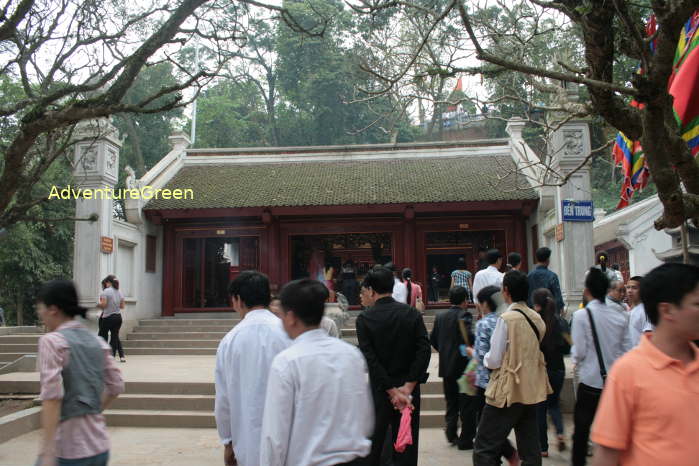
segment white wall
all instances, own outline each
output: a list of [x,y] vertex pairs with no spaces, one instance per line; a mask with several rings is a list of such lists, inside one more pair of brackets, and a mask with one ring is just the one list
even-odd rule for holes
[[[126,305],[122,335],[129,331],[138,324],[139,319],[154,318],[161,316],[162,300],[162,264],[163,238],[162,227],[146,222],[140,226],[118,220],[113,220],[114,243],[115,243],[114,253],[115,274],[120,281],[120,287],[125,297]],[[156,236],[156,273],[145,272],[146,260],[146,238],[148,234]]]

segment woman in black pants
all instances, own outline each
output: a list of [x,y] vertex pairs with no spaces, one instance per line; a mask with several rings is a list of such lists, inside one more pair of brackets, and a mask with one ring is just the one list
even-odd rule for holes
[[556,315],[556,303],[553,296],[549,290],[544,288],[533,290],[532,299],[534,309],[539,312],[546,325],[546,332],[541,343],[541,349],[545,357],[547,372],[553,393],[549,394],[546,400],[539,405],[537,415],[538,419],[541,451],[542,457],[548,457],[548,432],[547,413],[551,418],[556,429],[557,439],[557,446],[559,451],[564,451],[566,447],[563,422],[559,402],[565,376],[565,368],[563,356],[566,343]]
[[[99,335],[111,345],[113,357],[118,351],[121,362],[126,362],[124,353],[121,342],[119,338],[119,333],[122,323],[122,318],[121,311],[124,307],[124,299],[119,289],[119,283],[114,275],[108,275],[102,282],[103,292],[100,294],[98,306],[103,310],[99,320]],[[108,337],[111,332],[111,338]]]

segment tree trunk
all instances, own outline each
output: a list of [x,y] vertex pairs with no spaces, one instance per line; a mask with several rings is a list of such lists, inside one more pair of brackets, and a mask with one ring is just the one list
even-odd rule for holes
[[129,139],[131,139],[134,154],[137,176],[143,176],[146,172],[144,159],[141,147],[141,139],[136,126],[132,115],[127,113],[123,115],[123,117],[126,124],[126,128]]

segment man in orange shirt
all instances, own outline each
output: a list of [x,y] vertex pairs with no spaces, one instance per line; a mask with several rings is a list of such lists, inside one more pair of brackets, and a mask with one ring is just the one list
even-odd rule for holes
[[607,379],[593,425],[591,438],[597,445],[592,466],[655,466],[659,465],[692,466],[699,464],[699,443],[696,430],[699,417],[699,348],[691,341],[699,338],[699,267],[684,264],[668,263],[653,269],[642,281],[641,297],[650,321],[657,327],[654,334],[644,334],[639,345],[616,361]]

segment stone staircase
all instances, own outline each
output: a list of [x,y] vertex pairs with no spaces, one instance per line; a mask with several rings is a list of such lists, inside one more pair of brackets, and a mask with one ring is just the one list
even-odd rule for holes
[[[119,397],[105,414],[109,425],[114,426],[149,427],[215,427],[214,406],[214,384],[160,383],[157,387],[134,383],[127,383],[126,393]],[[441,382],[431,381],[422,386],[421,427],[442,427],[444,418],[444,402]]]
[[[215,388],[213,383],[186,383],[127,383],[126,393],[119,397],[105,414],[110,425],[117,426],[162,427],[174,426],[185,427],[216,427],[213,413]],[[214,355],[219,342],[241,319],[225,316],[213,319],[209,314],[202,317],[180,315],[172,318],[144,319],[122,340],[127,359],[131,355]],[[441,381],[431,381],[422,386],[421,423],[423,427],[442,427],[445,408]],[[357,344],[355,324],[357,312],[353,312],[342,328],[342,338],[350,343]],[[431,332],[435,314],[425,316],[426,328]]]
[[[215,354],[218,344],[230,329],[241,321],[237,317],[213,318],[199,318],[187,316],[187,318],[181,317],[150,319],[141,320],[138,326],[121,341],[123,345],[126,355],[200,355]],[[357,345],[356,328],[356,316],[352,316],[346,321],[341,330],[343,340],[353,344]],[[424,316],[425,323],[429,333],[432,329],[434,320],[434,314]]]
[[0,369],[25,355],[35,355],[38,350],[38,340],[42,333],[41,327],[3,327],[0,336]]

